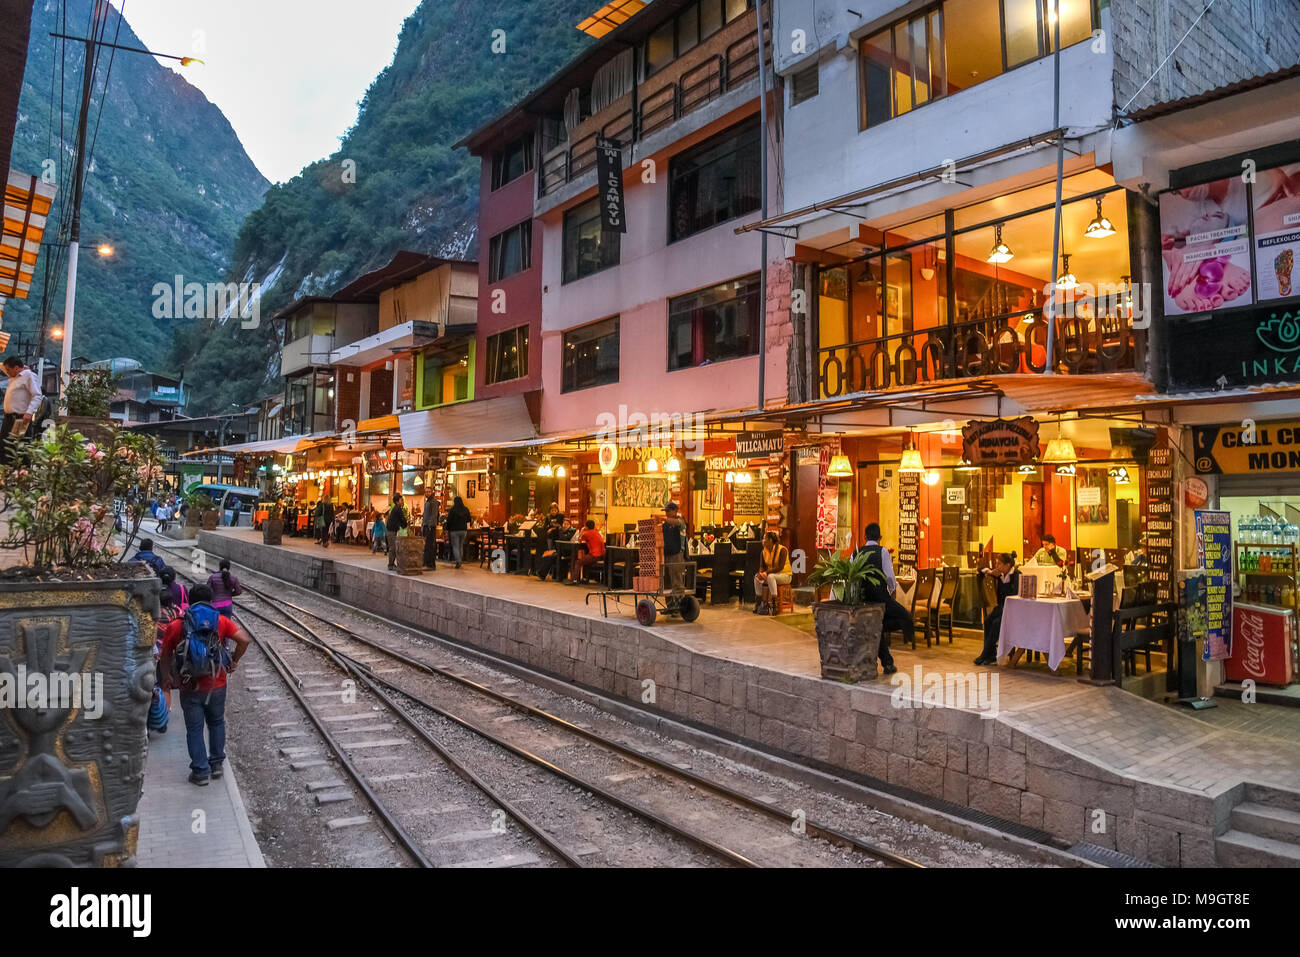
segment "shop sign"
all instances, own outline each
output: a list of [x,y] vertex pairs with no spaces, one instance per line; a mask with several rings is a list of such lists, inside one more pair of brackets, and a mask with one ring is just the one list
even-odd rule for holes
[[1032,462],[1037,458],[1039,449],[1039,424],[1030,417],[1024,416],[1013,420],[996,420],[971,422],[962,428],[963,446],[963,458],[972,465],[982,465]]
[[1273,306],[1252,308],[1233,313],[1206,313],[1172,322],[1169,327],[1170,391],[1234,388],[1293,380],[1300,372],[1300,309]]
[[622,157],[621,148],[617,141],[598,136],[596,145],[598,177],[601,201],[602,232],[627,233],[626,214],[623,179],[622,175]]
[[624,446],[618,449],[618,456],[621,461],[632,461],[643,462],[653,459],[663,461],[673,457],[673,450],[669,447]]
[[1232,616],[1232,571],[1233,553],[1231,537],[1231,514],[1224,511],[1195,510],[1195,518],[1198,566],[1206,570],[1206,586],[1207,608],[1206,639],[1203,654],[1203,660],[1221,660],[1230,657],[1232,652],[1231,624]]
[[735,455],[717,455],[705,457],[705,467],[707,471],[733,471],[742,470],[742,466]]
[[918,555],[918,543],[920,496],[920,476],[915,473],[905,473],[899,476],[899,523],[898,564],[909,567],[916,567]]
[[963,486],[951,486],[945,488],[945,502],[949,505],[966,505],[966,488]]
[[366,470],[370,475],[388,473],[393,468],[393,462],[387,451],[382,449],[364,453]]
[[741,460],[768,457],[772,455],[781,455],[784,451],[784,432],[779,429],[760,432],[742,432],[736,439],[736,457]]
[[1146,531],[1145,548],[1149,564],[1151,580],[1157,583],[1157,597],[1162,602],[1171,602],[1173,593],[1173,577],[1172,573],[1174,518],[1173,485],[1173,452],[1167,445],[1151,449],[1147,473]]
[[1206,426],[1194,428],[1194,466],[1198,474],[1257,474],[1300,471],[1300,419],[1261,423],[1244,429],[1239,425]]
[[598,457],[599,464],[602,475],[610,475],[616,470],[619,458],[619,447],[611,442],[604,442],[599,446]]
[[821,448],[817,446],[803,447],[798,449],[796,457],[796,462],[798,466],[804,466],[818,464],[821,462]]
[[457,473],[484,472],[488,471],[490,466],[490,459],[486,456],[475,456],[477,457],[463,458],[455,460],[450,463],[450,470]]

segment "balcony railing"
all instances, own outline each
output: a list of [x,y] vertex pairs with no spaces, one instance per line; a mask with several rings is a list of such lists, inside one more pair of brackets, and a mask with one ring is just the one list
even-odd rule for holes
[[604,123],[598,132],[592,132],[570,143],[565,150],[544,155],[538,179],[539,196],[546,196],[594,169],[596,164],[596,141],[601,137],[614,140],[625,146],[653,134],[749,81],[758,74],[757,39],[747,34],[729,45],[725,52],[710,57],[672,81],[645,93],[654,83],[653,79],[642,84],[641,98],[635,113],[629,108]]
[[[822,398],[911,387],[936,381],[1015,373],[1045,373],[1047,325],[1041,318],[1029,325],[1013,325],[1004,320],[977,319],[951,325],[904,332],[880,338],[824,347],[818,351],[819,392]],[[1142,333],[1134,331],[1130,317],[1111,314],[1094,319],[1060,316],[1056,320],[1055,371],[1072,375],[1134,370],[1141,367]]]

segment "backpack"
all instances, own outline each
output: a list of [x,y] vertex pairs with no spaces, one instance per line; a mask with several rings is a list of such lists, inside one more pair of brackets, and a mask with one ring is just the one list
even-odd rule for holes
[[182,617],[183,635],[175,650],[174,670],[184,684],[194,687],[202,677],[215,678],[227,671],[232,660],[219,633],[219,613],[211,606],[205,603],[196,603],[188,608]]

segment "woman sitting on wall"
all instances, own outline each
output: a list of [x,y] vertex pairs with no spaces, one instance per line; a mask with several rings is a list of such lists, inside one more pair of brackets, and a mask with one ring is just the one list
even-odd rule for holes
[[997,607],[987,614],[984,624],[984,646],[981,654],[973,663],[978,666],[992,665],[997,663],[997,651],[1004,606],[1006,598],[1019,594],[1020,573],[1016,566],[1016,552],[998,554],[992,568],[983,568],[983,574],[995,576],[995,584],[997,599]]

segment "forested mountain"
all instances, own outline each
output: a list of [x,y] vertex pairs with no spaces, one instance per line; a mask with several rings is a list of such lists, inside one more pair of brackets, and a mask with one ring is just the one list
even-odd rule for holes
[[[221,281],[230,268],[236,233],[248,214],[260,204],[268,184],[248,156],[223,113],[181,77],[146,55],[120,52],[113,56],[106,101],[100,106],[110,52],[102,50],[89,120],[93,155],[83,206],[74,354],[96,359],[129,355],[160,371],[179,371],[185,357],[174,350],[174,340],[185,321],[153,318],[153,288],[177,275],[202,283]],[[59,185],[58,209],[71,200],[73,153],[84,63],[83,45],[52,38],[51,31],[85,37],[90,26],[92,0],[37,0],[11,161],[15,169],[40,176],[49,171]],[[62,324],[66,267],[65,251],[54,245],[42,249],[31,298],[8,302],[3,316],[6,331],[34,333],[39,325],[46,264],[55,267],[50,306],[51,325]],[[113,8],[103,39],[124,46],[144,46]],[[100,243],[112,244],[116,255],[105,260],[94,253]],[[46,232],[46,242],[60,241],[54,221]]]
[[[404,24],[393,63],[373,82],[360,106],[359,118],[334,155],[311,165],[293,180],[270,188],[263,204],[246,219],[235,242],[231,280],[263,282],[262,327],[250,332],[236,322],[205,323],[178,339],[173,364],[185,361],[197,408],[218,409],[278,389],[278,349],[269,316],[301,295],[331,293],[361,273],[386,262],[400,248],[449,257],[475,258],[479,252],[475,226],[479,161],[452,147],[461,137],[517,101],[576,54],[590,40],[574,26],[600,4],[593,0],[424,0]],[[506,52],[492,52],[493,30],[505,30]]]

